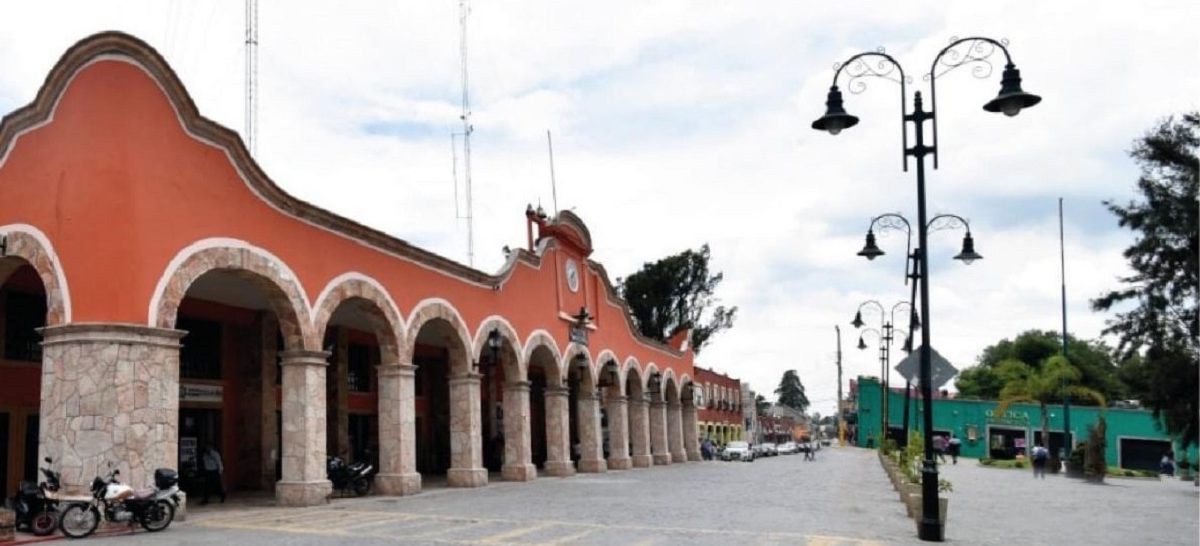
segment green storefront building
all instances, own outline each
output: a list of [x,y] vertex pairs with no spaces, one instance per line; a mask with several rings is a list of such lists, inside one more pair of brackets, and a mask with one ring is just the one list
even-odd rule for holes
[[[952,433],[962,439],[961,456],[976,458],[1014,458],[1042,440],[1040,406],[1025,404],[1012,404],[1001,416],[993,413],[998,402],[983,400],[934,399],[933,404],[933,433],[947,436]],[[1167,435],[1149,410],[1103,408],[1106,421],[1106,458],[1108,465],[1134,469],[1157,470],[1162,454],[1173,449],[1177,460],[1184,460],[1184,453],[1178,440]],[[880,385],[877,378],[860,376],[857,380],[857,446],[874,447],[877,443],[880,431]],[[1072,406],[1070,419],[1073,446],[1084,441],[1103,409],[1092,406]],[[901,437],[904,415],[904,394],[902,390],[889,393],[889,437]],[[1049,409],[1050,450],[1057,453],[1063,444],[1063,406],[1053,404]],[[923,407],[914,394],[909,408],[912,427],[917,431],[923,422]],[[1197,461],[1196,446],[1192,446],[1186,453],[1186,461]]]

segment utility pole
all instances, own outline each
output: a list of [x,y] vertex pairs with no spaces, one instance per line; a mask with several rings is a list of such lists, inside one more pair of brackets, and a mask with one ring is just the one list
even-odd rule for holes
[[[1064,359],[1068,358],[1067,308],[1066,300],[1064,232],[1063,225],[1063,198],[1059,197],[1060,242],[1061,290],[1062,320],[1062,352]],[[1064,442],[1064,459],[1069,458],[1072,447],[1072,442],[1070,422],[1070,394],[1064,388],[1063,418]],[[1050,439],[1044,437],[1047,449],[1049,449]]]
[[840,335],[840,326],[835,324],[835,328],[837,343],[837,364],[838,374],[837,397],[836,409],[837,413],[837,420],[839,443],[839,447],[844,447],[845,443],[845,437],[842,406],[843,397],[842,388],[842,357]]

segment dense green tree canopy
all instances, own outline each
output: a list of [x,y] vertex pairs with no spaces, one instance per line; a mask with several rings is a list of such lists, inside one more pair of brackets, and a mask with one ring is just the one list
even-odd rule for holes
[[1197,442],[1200,431],[1200,392],[1196,389],[1200,376],[1200,309],[1197,304],[1200,288],[1200,212],[1197,201],[1200,184],[1200,112],[1190,112],[1178,118],[1167,119],[1134,143],[1131,155],[1143,169],[1137,184],[1138,200],[1122,205],[1109,201],[1105,203],[1118,219],[1119,225],[1135,231],[1136,241],[1123,253],[1135,273],[1122,279],[1123,288],[1106,293],[1092,303],[1097,310],[1118,310],[1105,331],[1120,337],[1119,352],[1130,359],[1122,373],[1134,396],[1155,411],[1170,432],[1190,443]]
[[[998,400],[1008,380],[998,369],[1001,363],[1007,361],[1017,361],[1034,368],[1041,368],[1049,358],[1061,354],[1061,334],[1054,331],[1029,330],[1020,334],[1011,340],[1006,338],[983,350],[976,365],[962,371],[956,381],[956,387],[961,397]],[[1111,400],[1122,398],[1125,394],[1125,387],[1118,377],[1111,355],[1111,349],[1101,342],[1080,340],[1068,334],[1068,361],[1079,373],[1078,385],[1092,390]],[[1050,401],[1061,402],[1061,398]]]
[[761,394],[756,394],[755,401],[757,415],[765,414],[770,407],[770,402]]
[[691,347],[698,354],[715,333],[732,327],[737,307],[714,306],[717,302],[714,292],[723,279],[723,273],[709,274],[710,247],[705,243],[699,251],[687,250],[644,265],[642,269],[622,280],[618,278],[618,290],[630,307],[634,321],[642,335],[664,342],[681,329],[692,328]]
[[777,403],[782,406],[789,407],[803,412],[810,404],[805,393],[805,389],[795,370],[787,370],[783,375],[779,386],[775,391],[777,397]]

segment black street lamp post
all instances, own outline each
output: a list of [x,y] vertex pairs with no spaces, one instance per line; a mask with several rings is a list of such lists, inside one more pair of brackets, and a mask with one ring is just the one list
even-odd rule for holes
[[[990,76],[992,66],[988,58],[997,50],[1003,52],[1006,61],[999,94],[983,106],[987,112],[1000,112],[1010,117],[1040,102],[1041,98],[1023,91],[1020,85],[1021,79],[1004,42],[985,37],[970,37],[961,39],[956,38],[936,55],[924,79],[930,83],[931,111],[924,111],[920,91],[914,92],[912,113],[905,113],[907,79],[901,65],[883,50],[860,53],[837,65],[826,103],[826,114],[812,123],[812,128],[836,134],[857,124],[858,118],[846,112],[837,82],[840,75],[846,71],[852,92],[861,92],[865,85],[859,78],[875,76],[899,82],[902,117],[902,160],[906,172],[909,156],[915,157],[917,165],[917,189],[918,235],[917,258],[921,264],[927,264],[927,221],[924,156],[932,155],[934,168],[938,168],[938,141],[936,113],[936,79],[947,72],[962,66],[974,65],[973,74],[980,78]],[[938,496],[937,469],[932,448],[932,410],[928,268],[924,268],[920,277],[920,313],[925,321],[921,330],[920,385],[923,398],[925,450],[922,471],[922,515],[918,525],[919,538],[928,541],[944,541],[944,528],[938,517]],[[932,146],[925,145],[924,123],[932,120]],[[916,144],[909,148],[906,123],[912,123]],[[965,248],[959,259],[972,260],[973,248]],[[866,61],[870,57],[878,57],[878,62],[873,64]],[[963,243],[974,245],[969,236]]]
[[[912,352],[912,340],[916,329],[921,328],[920,318],[915,307],[918,283],[921,276],[921,255],[919,251],[912,249],[911,237],[913,232],[910,222],[900,213],[886,213],[875,217],[870,222],[864,246],[857,254],[872,260],[886,253],[877,246],[875,232],[877,228],[882,235],[890,230],[903,231],[906,235],[906,263],[905,284],[912,278],[909,306],[911,311],[907,338],[903,349],[907,354]],[[975,251],[969,223],[965,218],[954,214],[940,214],[933,217],[926,225],[927,231],[937,231],[962,227],[966,233],[963,240],[961,251],[953,257],[967,265],[984,258]],[[903,425],[903,441],[907,444],[910,422],[910,400],[911,382],[906,379]],[[894,308],[891,322],[895,324]]]
[[[900,301],[893,305],[890,311],[890,321],[888,312],[882,304],[875,300],[867,300],[860,304],[851,323],[856,328],[861,328],[865,323],[862,319],[862,311],[864,307],[873,306],[880,312],[880,329],[874,330],[880,338],[881,350],[881,404],[882,422],[881,437],[886,439],[890,431],[890,405],[889,401],[890,385],[890,355],[892,343],[894,339],[894,327],[897,310],[906,306],[910,311],[910,330],[906,337],[903,349],[906,353],[911,352],[911,329],[916,319],[911,303],[907,301]],[[860,336],[860,342],[858,346],[860,350],[866,347]]]

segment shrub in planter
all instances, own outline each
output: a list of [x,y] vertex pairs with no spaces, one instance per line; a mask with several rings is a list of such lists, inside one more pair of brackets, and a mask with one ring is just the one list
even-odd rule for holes
[[1026,467],[1026,461],[1022,460],[1016,460],[1013,465],[1015,468],[1022,469]]
[[1072,451],[1066,462],[1067,470],[1067,474],[1072,477],[1083,477],[1084,473],[1084,455],[1086,443],[1079,443]]
[[1090,428],[1088,440],[1084,449],[1084,477],[1090,480],[1102,482],[1107,470],[1105,455],[1106,439],[1105,441],[1106,425],[1105,418],[1100,415],[1095,426]]

